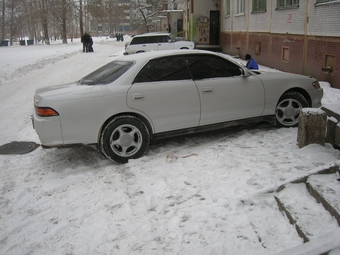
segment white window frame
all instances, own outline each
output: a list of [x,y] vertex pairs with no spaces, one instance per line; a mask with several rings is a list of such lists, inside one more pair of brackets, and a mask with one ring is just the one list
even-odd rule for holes
[[267,12],[267,0],[252,0],[252,13],[262,13]]
[[315,6],[327,5],[336,4],[340,4],[340,0],[316,0]]
[[299,7],[299,0],[278,0],[277,3],[277,9],[294,8]]
[[236,7],[235,14],[237,15],[244,14],[245,12],[245,0],[236,0]]
[[226,0],[224,1],[225,7],[225,17],[230,17],[231,11],[231,9],[230,0]]

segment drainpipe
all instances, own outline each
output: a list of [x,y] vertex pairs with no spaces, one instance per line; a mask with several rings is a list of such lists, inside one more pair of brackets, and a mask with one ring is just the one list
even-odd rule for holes
[[270,23],[269,38],[270,38],[269,45],[269,61],[268,59],[269,66],[271,66],[273,50],[272,48],[273,36],[272,32],[273,16],[273,4],[271,1],[270,8]]
[[194,0],[191,0],[190,3],[191,4],[190,7],[190,12],[191,10],[190,17],[190,40],[193,41],[194,41]]
[[309,4],[310,0],[306,0],[305,18],[304,27],[304,37],[303,54],[303,74],[305,74],[306,63],[307,59],[307,55],[308,41],[307,43],[308,38],[307,36],[308,30],[309,12]]
[[[251,7],[250,2],[252,1],[247,1],[248,3],[247,9],[246,20],[246,41],[247,45],[246,46],[247,52],[249,52],[249,25],[250,19],[249,19],[251,11],[250,9]],[[238,52],[239,54],[240,56],[240,51]]]

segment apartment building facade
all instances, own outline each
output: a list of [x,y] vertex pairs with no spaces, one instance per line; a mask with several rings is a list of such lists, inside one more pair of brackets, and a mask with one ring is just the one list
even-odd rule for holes
[[279,70],[313,76],[321,81],[326,81],[330,83],[332,87],[340,88],[340,0],[335,0],[221,0],[221,18],[220,16],[221,26],[220,43],[223,52],[232,55],[238,55],[242,58],[248,53],[252,55],[259,63]]

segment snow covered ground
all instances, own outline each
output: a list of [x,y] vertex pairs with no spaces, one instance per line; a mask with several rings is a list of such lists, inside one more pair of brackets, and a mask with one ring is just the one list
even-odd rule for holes
[[[255,126],[242,129],[232,129],[159,141],[152,144],[148,153],[143,157],[123,165],[114,164],[99,153],[89,148],[52,149],[46,150],[40,148],[28,154],[20,155],[0,155],[0,254],[208,254],[246,254],[257,255],[274,254],[300,245],[304,242],[297,234],[293,226],[288,224],[274,202],[259,194],[288,180],[339,162],[340,152],[328,144],[322,146],[313,144],[301,149],[297,145],[297,128],[281,129],[269,126]],[[94,53],[82,53],[79,39],[66,45],[56,42],[50,45],[0,47],[0,145],[14,141],[40,142],[31,124],[30,116],[33,110],[33,97],[35,90],[42,87],[74,81],[123,54],[124,43],[103,37],[95,38]],[[340,90],[331,89],[327,83],[323,83],[325,94],[323,104],[339,104]],[[248,198],[252,198],[252,204],[243,203]],[[262,236],[260,241],[257,232]]]

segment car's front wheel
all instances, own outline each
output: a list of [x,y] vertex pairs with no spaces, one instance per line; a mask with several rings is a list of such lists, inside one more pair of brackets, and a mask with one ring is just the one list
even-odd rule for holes
[[120,163],[127,163],[129,159],[135,159],[140,157],[144,155],[147,150],[149,146],[150,141],[150,137],[148,129],[144,123],[139,119],[133,116],[118,116],[110,121],[103,129],[100,139],[99,143],[101,152],[109,159],[115,162]]
[[298,120],[299,114],[302,108],[307,107],[308,107],[308,102],[306,98],[301,94],[295,91],[291,91],[286,93],[280,98],[280,99],[276,107],[276,109],[275,116],[277,125],[281,127],[294,127],[298,125]]

